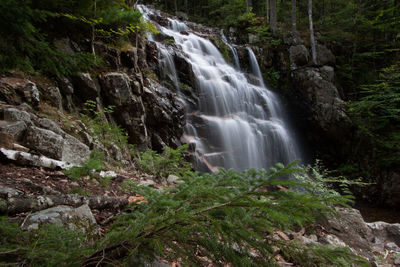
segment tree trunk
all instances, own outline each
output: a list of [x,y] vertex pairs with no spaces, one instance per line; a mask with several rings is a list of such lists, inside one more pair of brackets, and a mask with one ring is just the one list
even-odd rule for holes
[[[95,39],[95,22],[92,22],[91,25],[91,32],[92,30],[91,37],[91,46],[92,54],[95,55],[95,49],[94,45]],[[94,19],[96,19],[97,7],[97,0],[94,0]]]
[[249,13],[252,8],[252,0],[247,0],[247,10]]
[[188,0],[185,0],[184,3],[184,8],[186,13],[188,14]]
[[308,0],[308,8],[309,22],[310,40],[312,56],[312,61],[313,65],[317,65],[317,60],[316,49],[314,31],[313,27],[312,12],[312,0]]
[[277,11],[276,0],[271,0],[270,5],[271,3],[270,9],[271,15],[270,13],[270,18],[271,22],[270,22],[273,35],[274,34],[276,34],[277,28]]
[[270,21],[270,10],[269,6],[270,8],[269,0],[266,0],[265,4],[266,6],[265,10],[266,12],[266,19],[269,24]]
[[178,11],[177,4],[177,0],[174,0],[174,9],[176,13]]
[[291,17],[292,31],[294,34],[297,30],[297,26],[296,19],[297,21],[296,14],[296,0],[292,0],[291,13]]

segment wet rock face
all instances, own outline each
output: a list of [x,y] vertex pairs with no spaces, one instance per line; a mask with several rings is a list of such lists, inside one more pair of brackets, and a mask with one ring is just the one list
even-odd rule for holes
[[186,122],[184,105],[176,96],[176,95],[166,88],[154,83],[152,87],[144,89],[144,104],[146,111],[146,124],[151,135],[152,148],[160,151],[165,145],[173,147],[180,145],[179,139],[183,133],[183,128]]
[[184,110],[183,104],[177,99],[175,94],[168,89],[153,81],[148,81],[152,86],[142,88],[141,84],[132,77],[124,73],[117,73],[114,72],[105,74],[102,80],[102,90],[106,104],[115,106],[113,116],[117,122],[127,130],[130,143],[137,144],[140,148],[150,147],[157,150],[161,150],[166,145],[174,147],[180,144],[178,140],[183,133],[183,127],[185,123]]
[[107,99],[112,105],[119,106],[130,104],[133,100],[134,96],[133,95],[132,86],[133,82],[126,73],[109,73],[104,76],[103,83],[103,87],[105,88],[104,92]]
[[86,102],[88,100],[95,100],[100,94],[100,87],[98,83],[97,79],[92,78],[92,76],[88,73],[80,73],[76,76],[72,76],[72,83],[75,89],[74,99],[75,99],[77,103],[81,104]]
[[323,150],[331,150],[328,154],[335,153],[338,145],[343,146],[350,138],[352,130],[352,123],[346,112],[346,108],[342,100],[334,83],[334,75],[333,68],[327,66],[319,68],[314,68],[308,67],[297,69],[292,72],[292,82],[293,90],[292,97],[296,100],[292,102],[300,112],[298,113],[299,119],[305,122],[303,130],[307,135],[308,140],[317,148]]

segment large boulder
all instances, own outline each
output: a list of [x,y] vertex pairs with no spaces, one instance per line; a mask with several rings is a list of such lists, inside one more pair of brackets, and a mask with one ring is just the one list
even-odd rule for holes
[[94,100],[100,96],[100,87],[98,83],[97,79],[93,79],[91,75],[88,73],[79,73],[78,75],[74,76],[73,77],[72,82],[73,80],[73,85],[75,89],[75,96],[78,102],[83,103],[87,101],[88,100]]
[[62,150],[61,160],[75,165],[80,165],[84,163],[89,157],[90,155],[90,148],[75,138],[67,134],[66,136],[65,134]]
[[88,205],[85,204],[77,208],[62,205],[54,207],[31,214],[26,218],[21,226],[22,229],[27,230],[35,230],[39,229],[42,225],[49,224],[54,224],[58,226],[62,226],[74,231],[82,232],[82,233],[93,237],[99,235],[99,228],[93,215]]
[[17,141],[21,140],[24,134],[27,127],[26,123],[22,121],[16,121],[12,122],[6,121],[0,121],[0,132],[5,133],[12,135],[15,141]]
[[58,124],[51,120],[46,118],[39,118],[38,121],[38,125],[42,128],[52,131],[57,134],[61,136],[63,136],[66,134],[61,128]]
[[32,125],[31,116],[28,112],[14,108],[5,108],[3,112],[3,117],[5,121],[21,121],[25,123],[27,125]]
[[297,68],[299,66],[303,66],[307,64],[309,62],[310,56],[308,49],[303,45],[298,45],[294,46],[291,46],[289,49],[290,59],[291,69],[293,70]]
[[111,73],[107,73],[104,77],[103,81],[104,94],[106,95],[107,99],[112,105],[117,106],[126,105],[132,102],[133,97],[132,89],[132,85],[133,81],[129,78],[128,74],[116,72]]
[[334,66],[336,62],[336,59],[334,55],[331,50],[329,50],[326,46],[318,44],[316,46],[317,57],[317,61],[319,65],[327,65]]
[[63,148],[64,140],[61,136],[57,134],[52,131],[32,126],[27,129],[26,134],[24,141],[25,146],[46,156],[56,159],[62,159],[62,152]]
[[[26,131],[25,137],[23,141],[24,145],[32,150],[54,159],[64,161],[75,165],[79,165],[88,159],[90,152],[89,147],[84,144],[75,138],[61,131],[62,136],[58,134],[53,131],[36,127],[31,125]],[[49,124],[51,127],[56,126]],[[62,131],[61,129],[58,130]]]
[[48,103],[60,110],[62,110],[63,106],[62,100],[62,96],[59,88],[55,86],[46,86],[42,88],[44,102],[45,100],[47,104]]
[[141,86],[136,84],[130,78],[127,74],[113,72],[104,75],[102,82],[104,97],[106,99],[106,103],[115,106],[113,116],[118,123],[127,130],[129,137],[129,141],[134,144],[144,144],[146,147],[148,143],[148,135],[144,120],[145,120],[145,111],[141,96],[136,94],[141,92],[133,89],[137,86]]
[[310,138],[314,142],[319,139],[332,140],[342,142],[347,139],[348,134],[350,134],[351,122],[346,112],[346,107],[338,92],[333,82],[333,69],[328,67],[320,68],[304,68],[298,69],[292,72],[292,83],[295,90],[297,99],[295,104],[303,113],[303,120],[307,122],[307,132]]

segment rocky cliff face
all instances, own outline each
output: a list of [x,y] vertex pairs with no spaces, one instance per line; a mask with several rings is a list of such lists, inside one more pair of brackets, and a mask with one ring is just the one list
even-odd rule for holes
[[[7,147],[12,149],[15,143],[26,147],[26,151],[34,151],[51,158],[72,163],[80,163],[87,158],[89,149],[96,147],[96,142],[90,138],[83,124],[77,124],[76,128],[67,134],[63,123],[50,120],[42,116],[50,109],[59,114],[78,113],[85,109],[85,103],[90,100],[96,102],[99,111],[108,106],[113,106],[114,112],[103,118],[111,123],[116,123],[125,129],[129,136],[129,142],[136,145],[139,149],[152,148],[159,151],[165,146],[177,147],[180,143],[179,139],[183,132],[183,127],[185,123],[185,108],[174,92],[159,83],[156,76],[151,74],[157,69],[150,68],[148,62],[157,62],[157,51],[143,39],[139,48],[134,48],[121,52],[117,49],[108,47],[100,43],[96,44],[96,51],[110,67],[109,71],[96,74],[92,73],[80,73],[76,75],[52,81],[38,77],[29,78],[19,73],[12,73],[8,76],[0,77],[0,99],[1,103],[0,116],[0,132],[9,134],[13,140]],[[79,159],[74,158],[71,153],[82,155]],[[70,45],[69,49],[73,52],[74,48]],[[63,43],[68,44],[68,39]]]

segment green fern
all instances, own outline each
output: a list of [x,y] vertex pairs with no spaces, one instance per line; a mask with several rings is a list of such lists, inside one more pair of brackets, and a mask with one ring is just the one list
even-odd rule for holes
[[[296,192],[295,187],[308,187],[304,183],[280,179],[302,170],[295,168],[292,164],[286,167],[278,165],[269,172],[251,170],[238,173],[232,170],[222,170],[217,174],[205,174],[200,176],[196,173],[187,172],[182,178],[185,182],[176,187],[159,192],[150,188],[132,184],[128,185],[133,194],[144,195],[146,202],[132,207],[131,212],[120,215],[100,244],[100,249],[84,262],[89,266],[94,266],[104,257],[112,261],[128,265],[134,262],[137,267],[146,262],[153,262],[155,258],[163,258],[169,260],[180,258],[186,266],[202,266],[205,258],[220,266],[228,262],[236,266],[275,266],[273,247],[279,247],[288,259],[302,266],[321,266],[328,265],[339,266],[342,262],[362,264],[366,265],[364,260],[347,250],[329,247],[306,247],[293,241],[279,242],[269,238],[276,230],[284,231],[312,224],[317,217],[335,213],[331,206],[347,202],[347,198],[314,195],[309,192]],[[277,185],[288,188],[288,190],[277,190]]]

